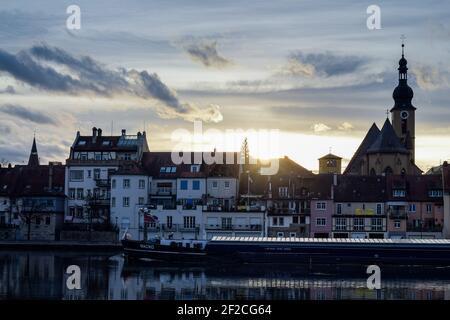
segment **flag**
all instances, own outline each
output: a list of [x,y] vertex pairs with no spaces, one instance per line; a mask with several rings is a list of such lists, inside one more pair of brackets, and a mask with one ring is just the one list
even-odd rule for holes
[[154,223],[158,221],[158,218],[155,216],[151,214],[147,213],[145,213],[144,216],[144,222],[147,223]]

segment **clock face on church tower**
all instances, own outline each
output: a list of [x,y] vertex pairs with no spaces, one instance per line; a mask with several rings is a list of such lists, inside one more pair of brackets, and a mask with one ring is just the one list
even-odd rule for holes
[[400,117],[403,119],[407,119],[409,115],[408,111],[401,111],[400,113]]

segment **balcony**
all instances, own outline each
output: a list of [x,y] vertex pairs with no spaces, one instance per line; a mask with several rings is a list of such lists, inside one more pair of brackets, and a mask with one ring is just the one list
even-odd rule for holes
[[389,218],[392,219],[407,219],[407,215],[406,210],[402,209],[400,210],[389,210]]
[[110,179],[106,179],[94,178],[95,182],[97,187],[102,188],[111,188],[111,181]]
[[199,225],[191,226],[180,225],[178,228],[180,232],[197,232],[195,233],[199,232],[200,227]]
[[93,198],[87,199],[87,202],[89,206],[109,206],[110,204],[110,198],[105,198],[101,197],[103,198]]
[[296,210],[295,209],[285,208],[268,208],[268,214],[271,215],[271,214],[274,215],[291,214],[295,214],[296,212]]
[[15,229],[19,228],[19,225],[14,224],[0,223],[0,229]]
[[177,232],[178,228],[179,227],[175,224],[162,224],[161,227],[163,231],[168,232]]
[[205,225],[205,229],[208,230],[227,231],[261,231],[262,229],[262,225],[221,225],[207,224],[209,225]]
[[443,228],[441,225],[423,226],[416,226],[408,223],[406,232],[442,232]]

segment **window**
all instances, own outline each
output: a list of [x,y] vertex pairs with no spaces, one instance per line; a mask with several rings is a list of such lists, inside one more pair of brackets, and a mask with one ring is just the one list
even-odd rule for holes
[[316,221],[316,226],[326,226],[326,218],[317,218]]
[[296,233],[295,232],[291,232],[290,235],[290,237],[296,237]]
[[188,181],[186,180],[181,180],[180,183],[180,189],[183,190],[187,190],[188,188]]
[[442,197],[443,195],[443,194],[442,190],[431,190],[428,193],[430,198],[431,197]]
[[409,204],[409,206],[408,211],[411,212],[416,212],[416,204]]
[[144,189],[145,187],[145,180],[144,179],[140,179],[139,182],[139,189]]
[[277,226],[278,224],[278,220],[275,216],[272,220],[272,224],[273,226]]
[[138,199],[138,203],[139,205],[143,205],[144,203],[144,197],[139,197]]
[[91,170],[87,170],[87,177],[90,178],[91,178]]
[[345,231],[347,228],[347,219],[345,218],[336,218],[336,227],[335,225],[336,230],[341,231]]
[[432,204],[426,204],[426,212],[428,213],[432,213]]
[[401,223],[400,220],[395,220],[394,223],[394,228],[399,229],[401,227]]
[[50,217],[47,216],[45,219],[45,223],[46,225],[50,225],[51,221]]
[[214,188],[218,188],[218,182],[217,181],[213,181],[212,183],[212,187]]
[[232,218],[230,217],[224,217],[226,218],[222,218],[221,221],[222,225],[222,229],[228,230],[232,229]]
[[131,154],[129,153],[125,153],[124,156],[124,160],[129,160],[127,161],[131,160]]
[[76,198],[79,199],[83,199],[84,197],[84,189],[82,188],[77,188],[76,191]]
[[83,208],[81,207],[77,207],[76,213],[76,217],[79,218],[83,218]]
[[406,191],[402,189],[394,189],[393,192],[393,197],[405,197],[406,193]]
[[279,196],[282,197],[287,197],[288,195],[288,187],[279,187]]
[[198,165],[191,165],[191,171],[192,173],[196,173],[200,171],[199,168],[200,170],[200,166]]
[[224,185],[225,183],[225,188],[229,188],[230,186],[230,181],[225,181]]
[[86,145],[86,141],[82,140],[78,141],[77,145],[84,146],[82,145]]
[[116,188],[116,179],[112,179],[111,184],[112,182],[112,187],[111,185],[112,189],[114,189]]
[[122,217],[121,222],[121,228],[124,229],[129,228],[130,224],[130,219],[127,217]]
[[382,231],[383,229],[383,219],[381,218],[372,218],[371,221],[371,230],[374,231]]
[[167,226],[168,228],[172,228],[173,223],[173,219],[172,216],[167,216],[166,219]]
[[279,224],[280,226],[284,226],[284,217],[279,217]]
[[382,204],[378,203],[376,206],[376,211],[378,215],[381,215],[382,213]]
[[200,188],[200,181],[196,180],[194,180],[193,183],[193,190],[199,190]]
[[117,198],[113,197],[111,199],[111,207],[115,207],[116,205],[116,199]]
[[128,179],[123,179],[123,188],[126,189],[130,188],[130,180]]
[[83,170],[70,170],[69,177],[70,177],[70,181],[83,181],[84,177]]
[[293,219],[293,224],[298,224],[299,222],[299,217],[298,216],[294,216]]
[[123,197],[123,207],[128,207],[129,205],[129,197]]
[[183,219],[184,224],[184,228],[192,229],[195,228],[195,216],[184,216]]
[[342,204],[338,203],[337,205],[336,212],[338,214],[342,214]]
[[100,173],[101,173],[100,169],[94,169],[94,178],[95,180],[99,180],[100,178]]
[[75,207],[69,207],[69,215],[70,217],[74,217],[75,215]]
[[75,188],[70,188],[69,191],[69,198],[71,199],[75,199]]
[[284,237],[284,232],[277,232],[277,237]]
[[317,202],[316,205],[316,209],[319,210],[325,210],[326,208],[326,203],[324,202]]
[[353,230],[356,231],[364,231],[364,218],[354,218],[353,221]]
[[36,225],[40,225],[41,221],[41,217],[37,216],[36,215],[35,220]]

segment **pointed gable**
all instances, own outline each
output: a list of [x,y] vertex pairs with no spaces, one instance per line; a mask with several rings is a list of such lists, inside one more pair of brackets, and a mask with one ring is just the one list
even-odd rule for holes
[[397,136],[388,118],[386,120],[378,137],[372,145],[368,148],[367,153],[410,153],[403,145],[400,140]]
[[373,123],[360,145],[345,169],[344,174],[360,174],[359,170],[360,168],[360,163],[364,158],[366,154],[368,148],[370,148],[372,144],[376,141],[380,133],[379,129],[375,123]]

